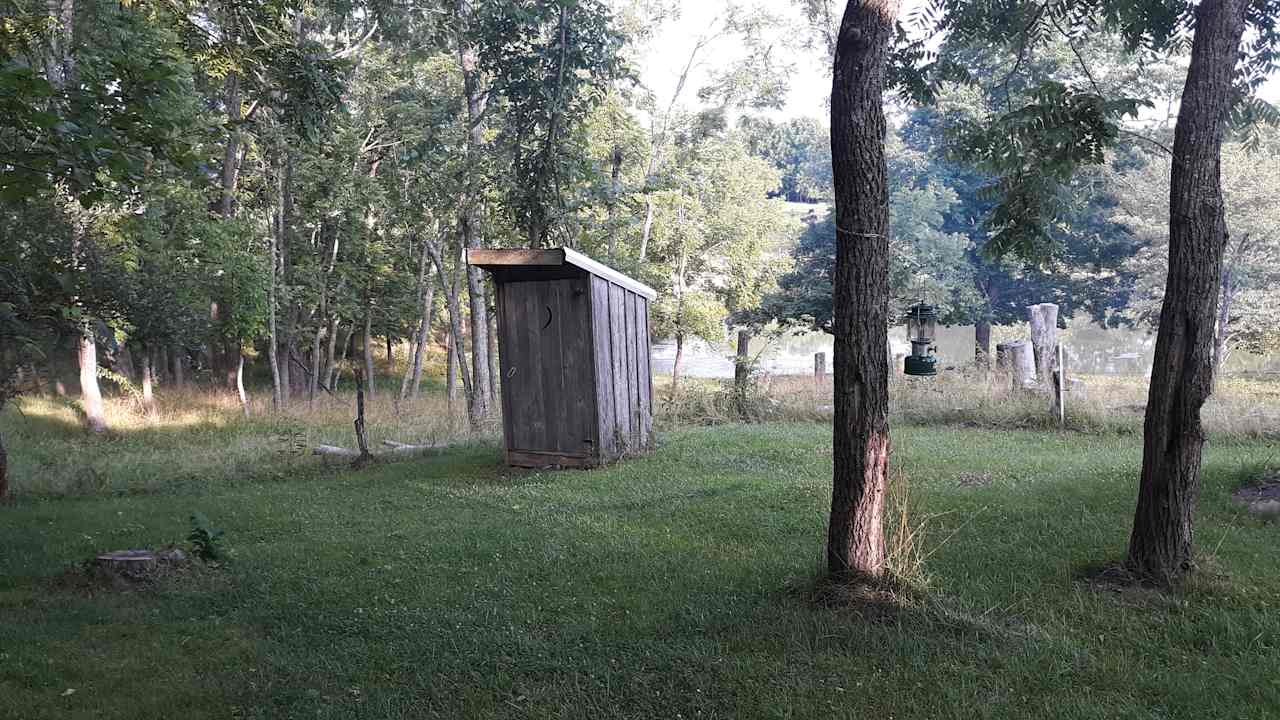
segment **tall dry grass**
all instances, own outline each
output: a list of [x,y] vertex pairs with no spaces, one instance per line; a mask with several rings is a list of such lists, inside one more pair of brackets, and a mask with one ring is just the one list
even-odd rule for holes
[[[193,385],[180,388],[160,388],[151,407],[144,406],[135,396],[128,394],[105,398],[105,409],[109,432],[97,437],[85,431],[77,402],[57,396],[25,397],[5,410],[0,422],[10,454],[14,495],[54,496],[111,493],[157,492],[171,487],[281,478],[323,471],[324,459],[312,455],[312,448],[322,444],[354,448],[355,396],[349,391],[321,395],[313,403],[301,398],[280,411],[272,409],[269,394],[257,393],[251,398],[249,415],[244,414],[234,394]],[[366,425],[374,451],[384,440],[412,444],[491,442],[497,431],[496,419],[478,435],[470,433],[461,399],[451,408],[443,393],[431,392],[402,404],[395,402],[393,393],[383,391],[366,402]]]
[[[1066,426],[1061,429],[1050,410],[1050,397],[1044,392],[1015,388],[1006,375],[967,369],[944,371],[934,378],[890,377],[889,406],[891,422],[922,425],[945,424],[1006,429],[1065,430],[1095,433],[1141,433],[1145,407],[1148,379],[1135,376],[1079,376],[1083,384],[1066,393]],[[711,425],[742,420],[828,422],[832,419],[832,377],[819,381],[810,376],[756,375],[746,395],[747,417],[740,410],[739,396],[729,381],[688,379],[674,398],[663,378],[655,378],[657,420],[660,428],[691,424]],[[1201,413],[1208,433],[1223,436],[1280,437],[1280,378],[1224,377]]]

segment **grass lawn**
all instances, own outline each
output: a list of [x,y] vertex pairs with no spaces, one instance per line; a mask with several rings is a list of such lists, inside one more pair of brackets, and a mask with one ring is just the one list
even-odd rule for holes
[[[1197,537],[1207,571],[1194,585],[1175,593],[1096,588],[1080,578],[1087,567],[1119,558],[1127,538],[1140,459],[1140,437],[899,426],[894,433],[897,465],[910,481],[912,517],[923,521],[927,591],[892,614],[819,607],[808,598],[822,554],[831,465],[829,427],[797,423],[670,430],[654,454],[599,471],[519,472],[500,467],[495,446],[471,445],[434,459],[224,484],[181,482],[166,490],[92,497],[20,497],[17,506],[0,509],[0,718],[489,718],[982,718],[1280,718],[1280,530],[1240,512],[1228,495],[1251,475],[1280,462],[1274,441],[1214,440],[1207,452]],[[193,510],[225,528],[232,556],[225,566],[170,578],[142,591],[89,591],[57,579],[73,564],[106,550],[182,542]]]

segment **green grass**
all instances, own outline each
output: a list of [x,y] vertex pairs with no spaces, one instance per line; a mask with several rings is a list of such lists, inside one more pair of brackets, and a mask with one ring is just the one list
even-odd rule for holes
[[[0,515],[0,718],[302,718],[861,718],[1263,718],[1280,716],[1280,531],[1239,512],[1228,495],[1250,476],[1280,461],[1275,445],[1264,440],[1215,441],[1207,451],[1197,535],[1207,573],[1178,592],[1097,589],[1080,578],[1088,567],[1119,558],[1127,539],[1140,457],[1139,437],[903,426],[894,430],[896,462],[910,482],[914,517],[925,524],[927,590],[889,615],[819,607],[808,600],[821,557],[831,469],[830,430],[819,423],[669,430],[655,454],[596,471],[522,472],[501,468],[495,446],[475,444],[433,459],[341,472],[232,483],[184,483],[139,494],[54,499],[24,494]],[[86,592],[57,579],[73,564],[104,550],[180,542],[194,510],[225,528],[232,559],[223,567],[174,578],[137,592]]]

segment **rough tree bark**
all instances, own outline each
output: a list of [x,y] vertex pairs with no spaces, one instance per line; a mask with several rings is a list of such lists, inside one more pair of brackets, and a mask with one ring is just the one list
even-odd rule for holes
[[1227,236],[1220,169],[1225,120],[1232,101],[1234,74],[1245,24],[1247,0],[1205,0],[1196,9],[1192,54],[1176,124],[1171,178],[1168,275],[1158,332],[1145,419],[1143,463],[1136,510],[1126,564],[1136,575],[1165,583],[1193,569],[1193,511],[1198,492],[1203,433],[1199,411],[1212,390],[1214,332],[1224,247]]
[[77,352],[81,390],[81,401],[89,430],[95,433],[102,433],[107,429],[102,398],[97,378],[98,365],[95,332],[92,320],[82,324],[77,344]]
[[362,343],[364,375],[366,379],[367,388],[366,392],[371,400],[375,395],[374,384],[374,366],[372,341],[372,306],[371,302],[366,302]]
[[831,133],[838,243],[834,284],[834,378],[833,487],[827,550],[827,571],[838,577],[877,577],[883,573],[885,561],[883,511],[890,444],[888,422],[888,361],[884,350],[888,340],[888,240],[889,222],[887,169],[884,146],[887,127],[882,105],[887,50],[902,0],[850,0],[845,9],[836,46],[831,105]]

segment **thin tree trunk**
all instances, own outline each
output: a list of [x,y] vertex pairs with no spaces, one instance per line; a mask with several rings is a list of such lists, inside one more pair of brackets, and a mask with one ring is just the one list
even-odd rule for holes
[[738,413],[741,420],[750,421],[750,411],[747,400],[751,370],[751,364],[749,346],[752,334],[749,330],[742,329],[738,331],[735,361],[735,367],[734,384]]
[[235,385],[236,393],[244,415],[248,417],[250,413],[249,405],[247,395],[244,384],[244,357],[243,352],[237,352],[236,356]]
[[328,386],[331,392],[336,392],[338,379],[341,369],[342,364],[346,361],[349,356],[356,327],[353,322],[348,328],[345,336],[340,344],[341,349],[341,354],[331,368],[328,380]]
[[321,301],[320,316],[317,321],[315,338],[312,345],[311,366],[308,384],[308,402],[313,404],[318,389],[319,377],[321,370],[322,348],[327,322],[323,315],[325,308],[324,298],[322,296]]
[[6,501],[8,494],[9,484],[7,470],[7,452],[3,442],[3,436],[0,432],[0,502]]
[[445,273],[442,258],[437,250],[432,250],[432,259],[436,266],[439,279],[446,295],[452,342],[452,351],[462,382],[462,389],[467,402],[468,418],[472,431],[479,431],[484,417],[476,412],[476,391],[465,358],[459,297],[459,280],[456,273],[449,287],[444,285]]
[[1227,342],[1229,331],[1230,314],[1234,303],[1236,289],[1234,267],[1227,265],[1223,268],[1220,292],[1220,297],[1213,351],[1213,380],[1215,389],[1227,354]]
[[885,554],[883,512],[890,445],[888,422],[888,364],[886,356],[889,293],[888,276],[889,242],[888,182],[885,150],[886,122],[882,106],[887,49],[899,10],[901,0],[851,0],[845,8],[836,49],[831,106],[831,132],[837,223],[837,255],[834,282],[834,378],[833,487],[827,550],[827,571],[836,576],[878,577],[884,572]]
[[[320,374],[326,378],[332,377],[337,343],[337,338],[339,326],[339,319],[336,314],[331,317],[326,333],[328,341],[325,352],[324,364]],[[325,384],[332,389],[331,382]]]
[[646,197],[646,211],[645,220],[643,225],[641,242],[639,252],[639,262],[642,266],[647,258],[647,252],[652,230],[652,225],[654,217],[654,205],[652,197]]
[[185,350],[179,347],[175,346],[171,348],[172,362],[172,369],[175,387],[181,387],[185,385]]
[[429,239],[424,239],[421,246],[417,284],[417,291],[419,303],[419,321],[412,339],[412,357],[406,368],[400,394],[400,401],[407,400],[411,393],[416,398],[420,384],[423,357],[427,340],[430,336],[431,316],[434,304],[434,289],[429,276],[429,262],[430,256],[428,248]]
[[677,397],[680,375],[683,358],[685,337],[683,332],[677,332],[675,336],[676,348],[676,352],[673,362],[671,380],[671,396],[673,400]]
[[[499,365],[499,344],[497,338],[497,319],[496,312],[489,313],[487,325],[488,347],[487,352],[489,364],[489,389],[490,397],[496,402],[499,390],[498,383],[500,374]],[[492,307],[496,308],[496,299],[494,295],[494,290],[491,285],[487,296],[492,303]],[[495,406],[491,404],[491,409]]]
[[612,148],[611,159],[611,179],[607,207],[607,262],[612,265],[616,259],[616,242],[618,233],[617,220],[618,200],[621,190],[621,173],[625,156],[621,147],[616,145]]
[[144,346],[141,355],[142,371],[142,403],[148,408],[152,407],[153,403],[153,366],[152,353],[150,349]]
[[372,319],[372,304],[366,303],[362,344],[364,373],[367,380],[367,394],[371,400],[375,396],[374,385],[375,377],[373,369],[373,349],[371,341]]
[[[472,376],[474,380],[474,392],[468,391],[469,412],[476,418],[487,417],[492,404],[487,327],[488,317],[483,274],[480,268],[468,265],[466,269],[470,313]],[[468,162],[474,164],[485,144],[484,115],[487,103],[487,95],[482,85],[476,49],[470,45],[464,34],[470,19],[471,10],[465,0],[458,0],[455,10],[458,23],[458,61],[462,73],[468,121],[467,150]],[[461,203],[460,228],[463,244],[467,250],[483,248],[483,237],[479,225],[481,214],[480,193],[467,186]],[[465,353],[459,345],[459,360],[465,362]]]
[[1214,330],[1223,256],[1227,233],[1220,175],[1221,149],[1226,118],[1232,101],[1234,74],[1245,24],[1247,0],[1206,0],[1197,6],[1192,54],[1175,130],[1171,179],[1168,276],[1158,331],[1145,420],[1143,463],[1137,504],[1126,564],[1139,576],[1166,582],[1193,569],[1193,512],[1199,489],[1201,454],[1204,438],[1199,410],[1212,391]]
[[365,419],[365,389],[363,379],[363,372],[360,368],[355,373],[357,409],[357,416],[354,422],[354,428],[360,453],[358,462],[366,462],[372,458],[367,437]]
[[389,370],[392,369],[394,360],[393,349],[393,341],[391,335],[386,335],[385,340],[386,357],[385,360]]
[[[268,331],[269,335],[268,356],[272,376],[273,390],[273,408],[279,410],[284,406],[284,400],[278,353],[276,291],[279,237],[283,223],[283,209],[277,215],[275,226],[269,234],[269,254],[270,268],[268,290]],[[278,192],[283,198],[283,178],[278,178]]]
[[451,414],[457,398],[457,356],[455,350],[454,336],[451,327],[446,331],[446,396],[449,410]]

